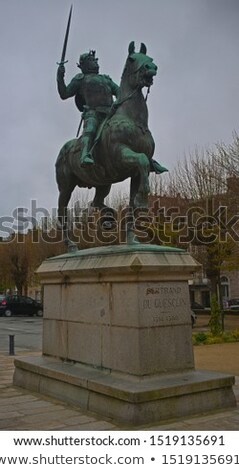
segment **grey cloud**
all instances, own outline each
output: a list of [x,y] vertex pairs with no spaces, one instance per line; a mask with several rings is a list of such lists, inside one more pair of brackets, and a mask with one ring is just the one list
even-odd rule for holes
[[[239,69],[238,58],[239,30],[238,26],[239,12],[239,2],[235,0],[125,0],[83,0],[75,1],[67,54],[66,77],[67,82],[77,72],[76,63],[81,52],[96,48],[102,72],[110,74],[115,81],[119,82],[126,56],[129,41],[135,40],[137,48],[142,40],[146,43],[149,53],[159,67],[159,73],[155,80],[148,99],[150,126],[156,142],[155,157],[171,169],[182,155],[195,145],[205,146],[220,140],[230,142],[233,130],[238,127],[239,115],[238,97],[239,93]],[[62,44],[70,3],[64,0],[43,0],[36,2],[29,0],[0,0],[1,81],[0,128],[1,149],[0,214],[10,214],[17,205],[29,207],[30,198],[36,198],[40,206],[55,207],[58,196],[54,172],[55,159],[60,148],[67,140],[75,136],[80,117],[72,99],[63,103],[57,95],[55,81],[56,63],[60,58]]]

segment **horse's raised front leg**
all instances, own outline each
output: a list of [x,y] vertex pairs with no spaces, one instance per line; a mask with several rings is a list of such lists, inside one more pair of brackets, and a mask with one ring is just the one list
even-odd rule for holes
[[143,207],[148,208],[148,195],[150,190],[149,185],[149,177],[150,165],[148,157],[143,153],[138,153],[134,151],[127,147],[122,147],[121,150],[122,165],[129,168],[129,170],[135,170],[139,175],[139,183],[138,187],[137,192],[135,190],[135,195],[133,203],[133,207]]

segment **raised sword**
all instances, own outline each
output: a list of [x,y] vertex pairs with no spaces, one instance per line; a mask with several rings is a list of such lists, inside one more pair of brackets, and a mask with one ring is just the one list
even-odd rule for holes
[[64,65],[67,61],[65,61],[66,50],[67,46],[68,39],[70,27],[71,19],[73,5],[71,5],[71,6],[68,19],[66,31],[64,40],[62,52],[61,57],[61,59],[59,63],[56,64],[60,65]]

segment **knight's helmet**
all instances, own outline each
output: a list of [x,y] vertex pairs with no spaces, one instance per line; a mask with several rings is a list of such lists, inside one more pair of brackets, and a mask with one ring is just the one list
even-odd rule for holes
[[99,68],[98,64],[98,60],[95,56],[96,51],[95,50],[91,50],[87,53],[84,53],[80,55],[79,62],[77,65],[82,71],[83,73],[98,72]]

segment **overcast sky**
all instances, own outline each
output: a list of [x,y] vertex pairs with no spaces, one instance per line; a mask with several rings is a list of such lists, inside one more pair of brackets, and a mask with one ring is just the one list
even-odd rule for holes
[[100,66],[100,72],[109,74],[118,84],[126,58],[129,41],[134,40],[137,49],[142,41],[147,45],[148,53],[158,66],[158,73],[148,99],[150,128],[156,143],[155,158],[170,169],[197,145],[202,147],[212,145],[220,140],[230,144],[233,130],[238,130],[239,116],[239,0],[71,0],[0,0],[1,88],[0,121],[1,162],[0,173],[0,216],[11,215],[16,207],[30,207],[30,200],[36,199],[38,207],[46,207],[49,211],[57,205],[58,192],[55,180],[55,160],[62,145],[76,135],[80,117],[73,100],[62,101],[56,91],[56,62],[60,60],[61,52],[70,5],[73,3],[73,14],[67,52],[66,83],[79,71],[76,66],[80,53],[96,48]]

